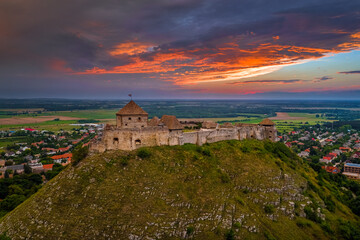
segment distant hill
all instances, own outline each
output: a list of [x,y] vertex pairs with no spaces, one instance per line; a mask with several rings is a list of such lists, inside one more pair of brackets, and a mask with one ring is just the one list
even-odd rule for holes
[[332,239],[356,239],[359,217],[353,214],[349,208],[337,200],[349,191],[340,189],[323,179],[316,179],[317,174],[282,143],[274,143],[265,141],[247,140],[245,141],[226,141],[200,146],[191,145],[144,148],[132,152],[116,151],[91,156],[83,160],[76,166],[70,166],[53,179],[34,195],[3,218],[0,222],[0,231],[14,239]]

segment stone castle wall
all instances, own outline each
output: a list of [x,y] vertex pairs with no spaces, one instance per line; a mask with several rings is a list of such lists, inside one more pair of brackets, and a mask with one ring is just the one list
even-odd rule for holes
[[143,146],[182,145],[187,143],[201,145],[226,140],[233,140],[254,139],[263,140],[268,139],[275,142],[277,132],[275,126],[269,126],[257,125],[253,125],[249,125],[231,128],[201,129],[200,131],[192,132],[184,132],[180,130],[171,131],[165,126],[146,127],[139,129],[134,128],[132,129],[117,128],[113,126],[108,129],[104,130],[103,136],[101,141],[90,143],[90,150],[96,152],[103,152],[107,150],[133,150]]

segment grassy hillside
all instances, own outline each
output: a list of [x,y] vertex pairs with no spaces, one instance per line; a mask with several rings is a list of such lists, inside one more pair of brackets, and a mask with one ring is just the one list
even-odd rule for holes
[[319,182],[314,171],[281,143],[275,143],[252,140],[246,141],[226,141],[210,144],[200,147],[192,145],[143,148],[133,152],[115,151],[88,157],[74,167],[70,166],[53,179],[34,195],[1,220],[0,231],[15,239],[25,238],[42,239],[210,239],[348,239],[356,237],[356,223],[360,220],[349,208],[338,201],[345,192],[323,179]]

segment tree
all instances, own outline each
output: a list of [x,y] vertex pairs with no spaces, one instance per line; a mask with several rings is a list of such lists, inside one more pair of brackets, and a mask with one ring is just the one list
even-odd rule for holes
[[350,207],[352,211],[356,214],[360,216],[360,198],[359,196],[357,197],[351,201]]
[[13,161],[9,160],[8,160],[6,161],[5,162],[5,166],[9,166],[13,165]]
[[72,160],[72,165],[75,166],[88,155],[88,147],[81,147],[81,145],[78,145],[74,150],[72,153],[73,153]]
[[8,189],[9,193],[9,195],[16,194],[21,195],[25,195],[24,190],[21,188],[22,187],[16,184],[11,184],[13,185],[10,185]]
[[1,202],[1,209],[8,211],[10,211],[17,207],[20,204],[27,199],[26,198],[24,195],[13,194],[8,196]]
[[32,170],[28,164],[25,164],[24,167],[24,173],[27,174],[28,174],[32,173]]

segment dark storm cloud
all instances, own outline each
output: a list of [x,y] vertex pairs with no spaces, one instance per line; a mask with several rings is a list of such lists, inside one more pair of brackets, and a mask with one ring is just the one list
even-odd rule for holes
[[264,84],[268,83],[283,84],[288,84],[299,83],[303,82],[303,80],[297,79],[292,79],[288,80],[251,80],[239,82],[233,82],[228,84],[232,84],[235,85],[252,84]]
[[351,71],[337,72],[340,74],[360,74],[360,70],[355,70],[357,71]]
[[[301,1],[276,0],[272,1],[234,0],[156,0],[152,1],[144,0],[55,0],[51,1],[33,0],[1,0],[0,8],[0,80],[15,79],[17,83],[34,81],[46,88],[48,79],[62,79],[60,74],[65,74],[64,79],[83,79],[78,75],[65,75],[69,74],[96,74],[113,73],[120,82],[132,81],[136,89],[136,77],[131,79],[130,74],[145,74],[141,77],[158,86],[159,78],[183,84],[188,84],[183,79],[197,80],[201,76],[209,75],[209,79],[226,79],[228,72],[252,68],[282,64],[287,61],[294,61],[320,57],[327,53],[349,50],[359,47],[359,21],[360,1],[305,0]],[[270,80],[279,83],[295,83],[297,79],[290,80]],[[322,81],[328,79],[316,79]]]
[[334,79],[333,77],[325,76],[321,77],[319,77],[314,79],[313,82],[321,82]]

